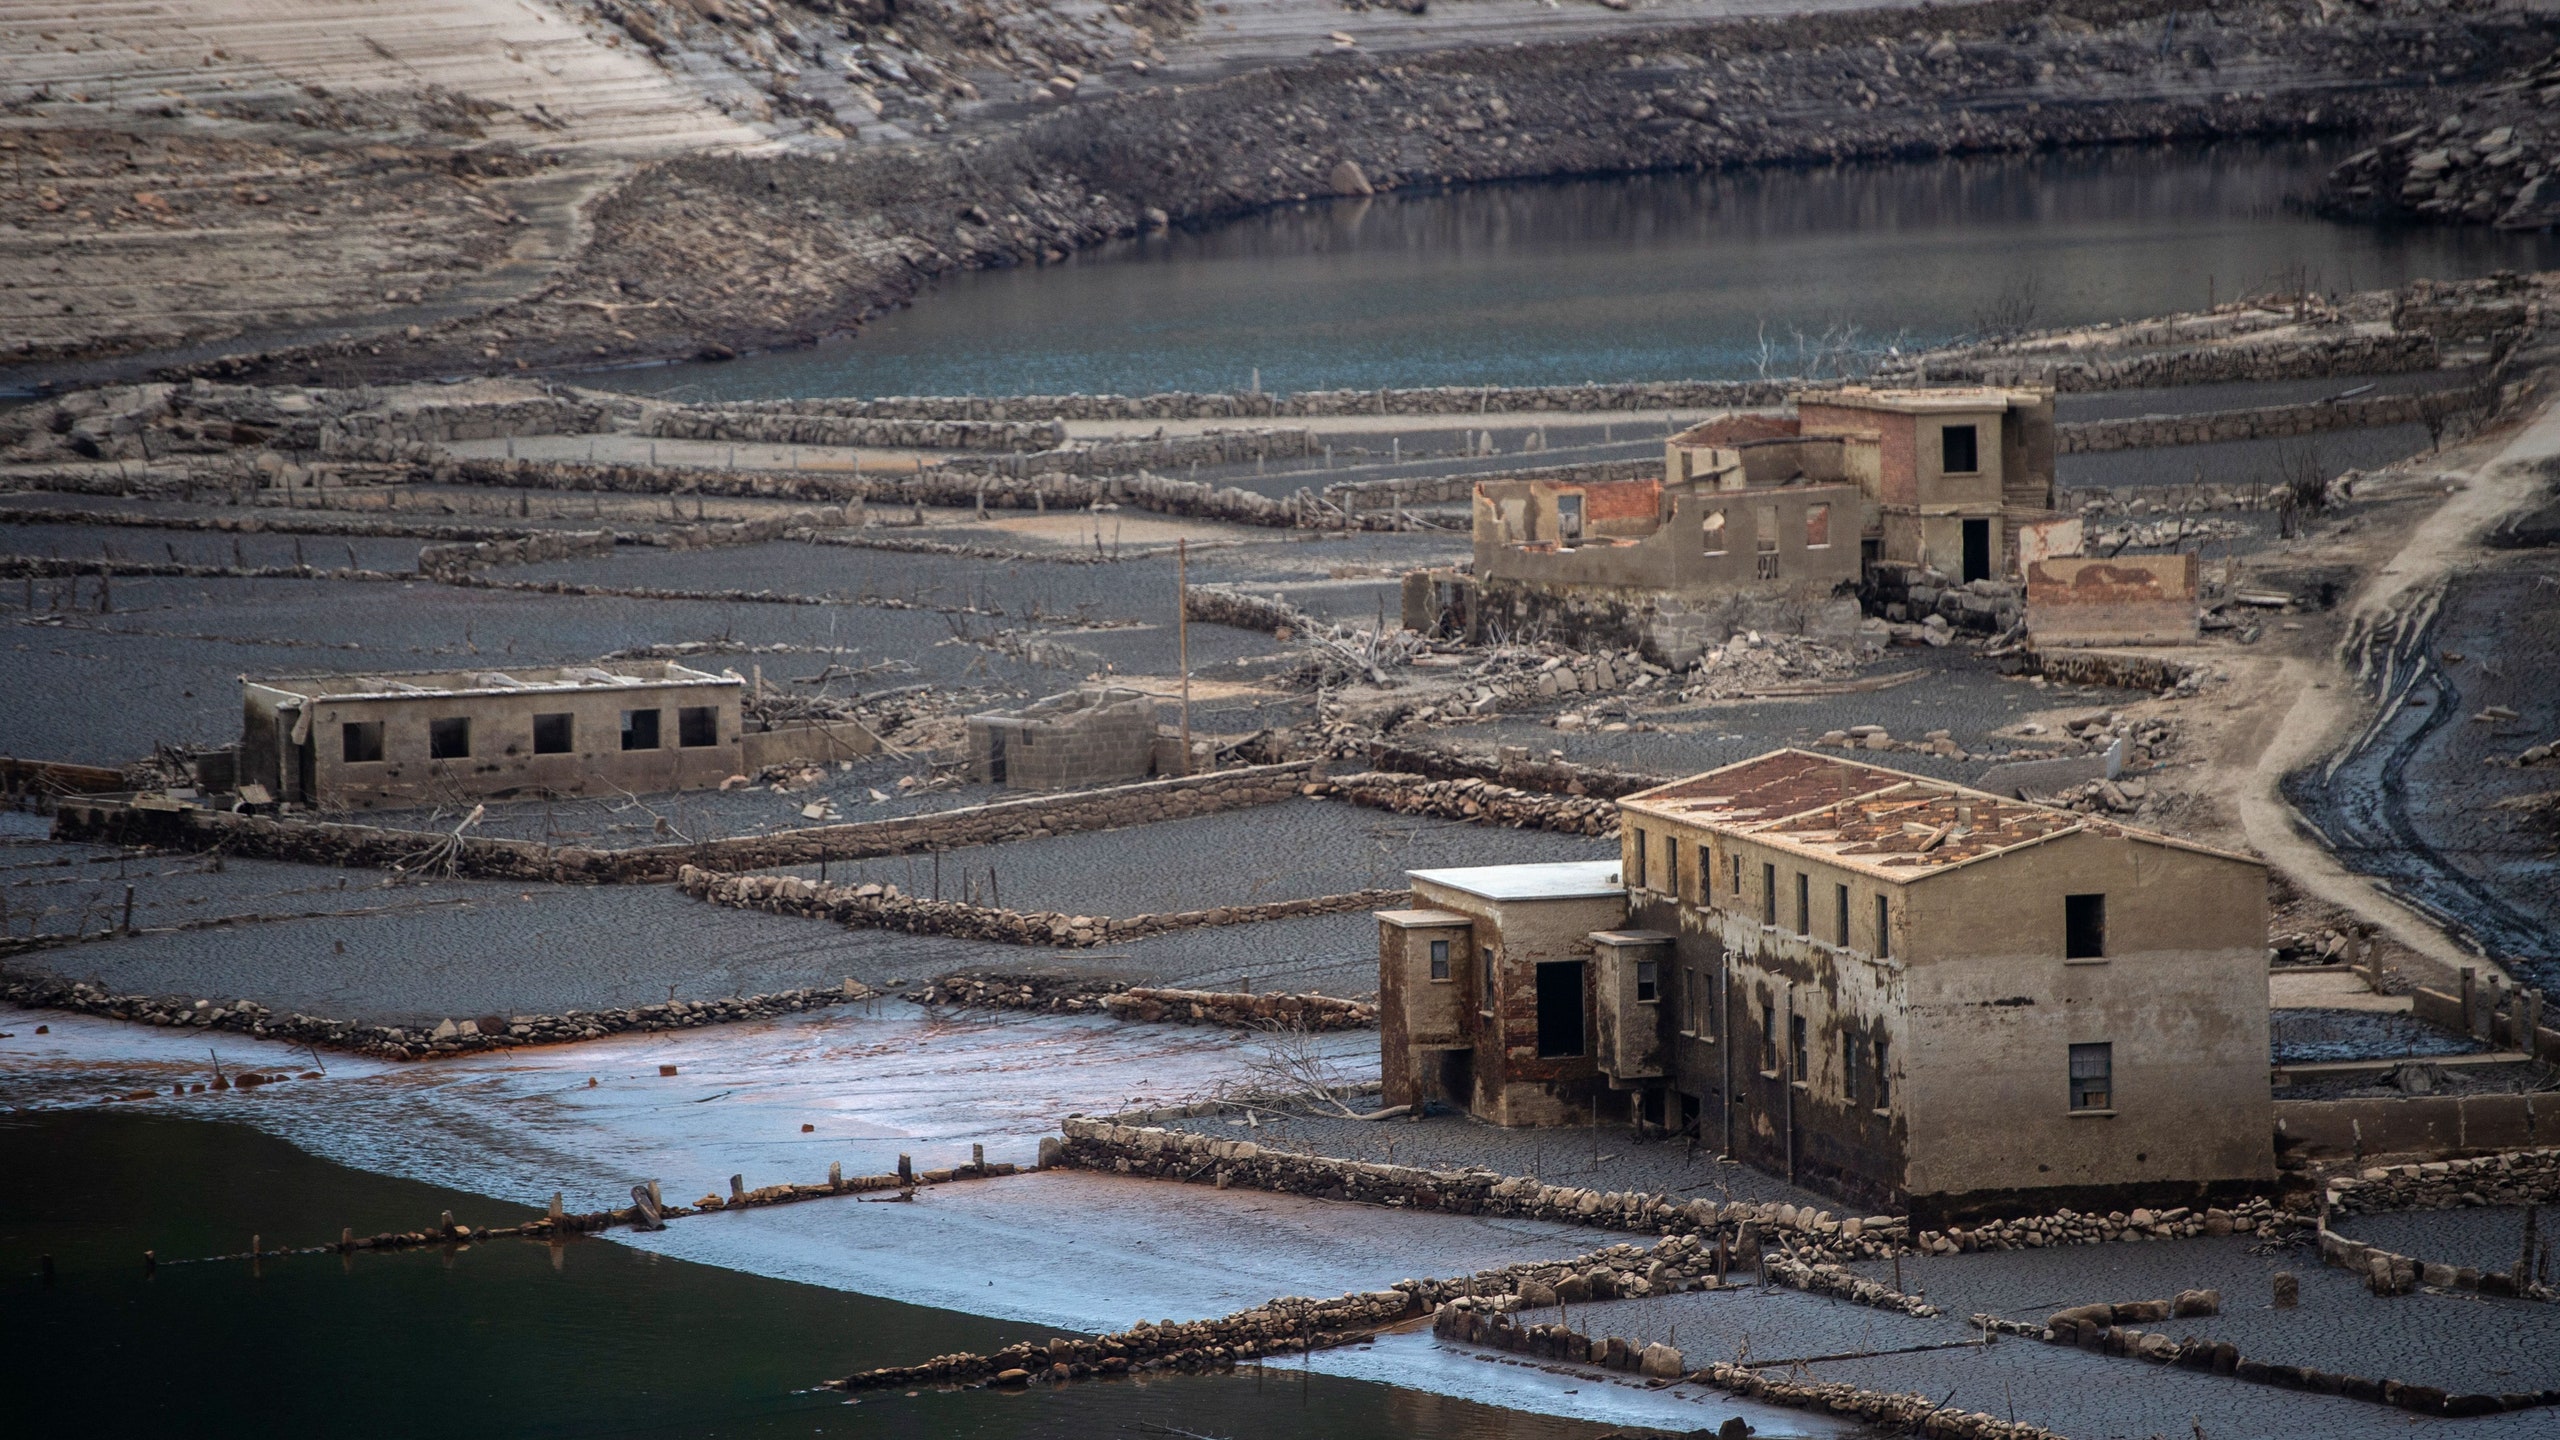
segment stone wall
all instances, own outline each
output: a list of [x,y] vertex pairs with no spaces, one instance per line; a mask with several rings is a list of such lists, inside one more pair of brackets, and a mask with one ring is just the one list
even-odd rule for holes
[[1926,622],[1929,616],[1937,616],[1957,631],[1994,636],[2004,634],[2023,621],[2025,604],[2019,587],[1997,579],[1960,581],[1936,571],[1898,563],[1881,563],[1869,567],[1862,600],[1868,613],[1899,623]]
[[1515,789],[1480,778],[1441,780],[1379,772],[1364,772],[1305,783],[1303,793],[1401,813],[1579,835],[1608,836],[1616,834],[1618,819],[1615,801],[1593,796],[1554,795]]
[[1541,480],[1554,483],[1602,483],[1659,477],[1664,467],[1660,458],[1590,462],[1494,472],[1396,478],[1336,483],[1323,488],[1324,499],[1350,512],[1406,504],[1441,503],[1471,500],[1477,484]]
[[1034,451],[1055,449],[1066,442],[1066,428],[1058,422],[922,419],[848,415],[821,408],[843,402],[782,401],[673,406],[651,410],[640,432],[651,437],[766,444],[942,450]]
[[1183,596],[1184,614],[1191,620],[1283,636],[1292,636],[1311,633],[1322,626],[1304,611],[1279,596],[1258,597],[1231,586],[1213,584],[1187,587]]
[[540,530],[509,538],[424,546],[419,551],[417,567],[420,574],[438,580],[461,576],[478,567],[537,563],[611,553],[618,539],[610,530],[574,531]]
[[2437,368],[2441,357],[2435,336],[2422,332],[2351,330],[2307,339],[2194,345],[2077,357],[2061,354],[2001,354],[1999,347],[1925,358],[1929,383],[2045,384],[2065,393],[2396,373]]
[[2334,430],[2444,421],[2459,411],[2481,408],[2495,397],[2463,389],[2372,396],[2289,405],[2069,423],[2055,426],[2059,454],[2068,454],[2291,437]]
[[1273,992],[1212,992],[1133,986],[1082,976],[955,974],[938,977],[908,997],[921,1004],[1052,1013],[1108,1014],[1132,1022],[1192,1024],[1251,1030],[1300,1029],[1322,1031],[1376,1027],[1376,1004],[1309,993]]
[[[0,997],[21,1005],[60,1009],[160,1027],[227,1031],[399,1060],[407,1060],[588,1039],[632,1031],[653,1032],[764,1018],[873,999],[875,992],[848,979],[840,987],[817,987],[709,1001],[673,1000],[629,1009],[447,1019],[432,1027],[380,1026],[295,1012],[281,1013],[252,1001],[212,1002],[179,997],[112,994],[95,985],[36,977],[0,978]],[[143,1098],[149,1091],[122,1097]]]
[[1572,796],[1592,796],[1611,800],[1671,782],[1675,777],[1558,760],[1530,760],[1524,747],[1507,747],[1493,758],[1460,753],[1433,746],[1378,740],[1370,742],[1360,752],[1375,770],[1436,780],[1470,779],[1490,782],[1513,790]]
[[2378,1212],[2560,1203],[2560,1146],[2514,1150],[2470,1158],[2365,1168],[2351,1175],[2339,1174],[2327,1180],[2324,1199],[2330,1215],[2349,1215]]
[[1020,710],[974,714],[965,718],[970,780],[1026,790],[1078,789],[1145,779],[1154,769],[1157,734],[1157,704],[1147,692],[1097,683],[1035,701]]
[[886,419],[1010,421],[1033,420],[1180,420],[1218,418],[1313,418],[1397,414],[1442,415],[1510,413],[1641,412],[1773,406],[1784,403],[1795,382],[1773,381],[1671,381],[1559,386],[1459,386],[1294,392],[1165,392],[1148,395],[911,396],[821,401],[836,412]]
[[[1029,797],[952,810],[732,839],[611,851],[466,836],[448,848],[452,873],[464,876],[583,883],[638,883],[672,881],[684,866],[739,871],[916,853],[1176,819],[1271,803],[1296,796],[1312,765],[1300,760],[1064,795]],[[400,869],[445,862],[447,836],[307,819],[244,815],[200,809],[144,811],[116,801],[65,802],[55,813],[54,837],[63,841],[200,850],[307,863]]]
[[1047,948],[1087,948],[1188,929],[1251,924],[1293,917],[1354,913],[1406,903],[1410,895],[1405,890],[1376,890],[1195,911],[1114,918],[1047,911],[1023,912],[961,901],[932,899],[905,894],[892,884],[833,885],[790,876],[720,874],[687,865],[678,870],[675,883],[686,895],[718,905],[832,921],[843,925]]

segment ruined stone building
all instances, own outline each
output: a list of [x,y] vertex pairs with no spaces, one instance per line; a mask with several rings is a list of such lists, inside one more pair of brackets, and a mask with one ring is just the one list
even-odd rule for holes
[[[1036,790],[1070,789],[1142,780],[1158,770],[1159,732],[1154,698],[1138,690],[1108,686],[1088,686],[1038,700],[1018,711],[983,713],[966,718],[970,778],[975,782]],[[1163,768],[1179,774],[1177,740]]]
[[1390,1104],[1440,1098],[1506,1125],[1618,1115],[1691,1132],[1727,1154],[1868,1203],[1906,1205],[1931,1224],[1987,1212],[2186,1203],[2273,1178],[2263,866],[2252,859],[2106,821],[1830,757],[1788,749],[1623,799],[1623,859],[1567,895],[1544,866],[1414,874],[1417,909],[1381,913],[1382,1066]]
[[1879,389],[1851,386],[1796,395],[1798,433],[1806,439],[1833,438],[1875,451],[1869,493],[1878,510],[1866,561],[1937,570],[1959,581],[1997,579],[2015,573],[2017,527],[2050,516],[2054,498],[2056,440],[2051,390],[1996,387]]
[[579,666],[412,674],[322,675],[243,680],[243,733],[239,751],[239,779],[268,789],[276,799],[326,809],[376,808],[517,791],[581,794],[618,787],[637,793],[714,785],[741,770],[741,680],[662,661],[619,661],[607,666]]
[[1657,662],[1680,667],[1739,628],[1844,637],[1859,624],[1859,585],[1876,566],[1934,569],[1960,579],[1995,579],[2014,573],[2018,525],[2051,513],[2055,441],[2049,391],[1989,388],[1879,390],[1854,386],[1799,394],[1795,416],[1737,413],[1669,437],[1661,477],[1610,482],[1539,478],[1480,482],[1474,489],[1471,573],[1420,572],[1406,579],[1405,624],[1418,629],[1453,628],[1479,640],[1494,635],[1551,637],[1590,648],[1636,645]]

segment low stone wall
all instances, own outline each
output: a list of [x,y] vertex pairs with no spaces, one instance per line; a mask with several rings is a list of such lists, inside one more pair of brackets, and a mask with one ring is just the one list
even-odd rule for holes
[[1376,1004],[1309,993],[1210,992],[1131,986],[1082,976],[955,974],[936,978],[906,998],[922,1004],[1053,1013],[1099,1013],[1134,1022],[1195,1024],[1238,1029],[1299,1029],[1325,1031],[1376,1027]]
[[233,566],[127,560],[60,558],[46,556],[0,555],[0,578],[59,578],[79,576],[113,576],[164,578],[332,579],[382,582],[420,579],[416,572],[390,572],[359,568],[310,566]]
[[1523,481],[1547,481],[1557,483],[1599,483],[1659,477],[1663,471],[1660,458],[1589,462],[1495,472],[1385,479],[1336,483],[1323,488],[1325,500],[1351,511],[1405,504],[1470,501],[1478,484]]
[[925,420],[908,418],[851,416],[808,408],[837,402],[780,401],[757,403],[673,406],[652,410],[640,432],[650,437],[744,443],[937,450],[1033,451],[1053,449],[1066,443],[1066,427],[1056,421]]
[[1590,796],[1553,795],[1514,789],[1482,779],[1431,780],[1416,776],[1373,771],[1308,782],[1302,792],[1403,814],[1416,814],[1488,824],[1590,836],[1615,835],[1618,809],[1612,800]]
[[1222,1113],[1224,1105],[1208,1103],[1096,1119],[1069,1117],[1055,1152],[1063,1163],[1087,1168],[1467,1214],[1506,1215],[1646,1233],[1720,1235],[1748,1251],[1764,1238],[1803,1261],[1827,1263],[1914,1253],[1933,1255],[2277,1232],[2307,1222],[2256,1196],[2223,1208],[2084,1214],[2068,1211],[1911,1233],[1906,1218],[1886,1216],[1840,1218],[1796,1205],[1678,1199],[1659,1195],[1556,1187],[1479,1168],[1444,1171],[1266,1150],[1253,1143],[1161,1128],[1163,1119]]
[[2025,650],[2017,655],[2023,666],[2022,673],[2037,674],[2062,683],[2165,692],[2202,677],[2202,665],[2160,656],[2061,651]]
[[2068,454],[2292,437],[2335,430],[2421,423],[2485,405],[2492,397],[2470,390],[2436,390],[2287,405],[2067,423],[2056,425],[2057,453]]
[[1406,890],[1376,890],[1186,912],[1116,918],[1043,911],[1030,912],[902,894],[893,884],[832,885],[791,876],[721,874],[686,865],[676,874],[676,886],[689,896],[718,905],[831,921],[851,927],[885,929],[1025,946],[1087,948],[1189,929],[1261,923],[1278,919],[1359,912],[1405,903],[1410,897]]
[[1368,743],[1362,752],[1376,770],[1437,780],[1470,779],[1490,782],[1513,790],[1572,796],[1590,796],[1612,800],[1671,782],[1675,777],[1555,760],[1530,760],[1523,755],[1491,758],[1461,754],[1436,747],[1379,740]]
[[2121,356],[2059,359],[2047,355],[1986,353],[1925,356],[1929,383],[2049,384],[2062,393],[2365,375],[2435,369],[2440,359],[2436,337],[2422,331],[2350,332],[2306,340],[2185,346],[2135,351]]
[[[2375,1294],[2385,1296],[2412,1294],[2421,1284],[2439,1290],[2463,1289],[2491,1296],[2549,1302],[2560,1296],[2549,1284],[2536,1282],[2532,1264],[2521,1257],[2514,1270],[2482,1270],[2474,1266],[2429,1262],[2351,1239],[2323,1226],[2319,1232],[2319,1247],[2323,1263],[2361,1277]],[[2555,1402],[2560,1402],[2560,1390],[2555,1390]]]
[[1298,607],[1277,596],[1267,597],[1255,596],[1229,586],[1205,585],[1186,588],[1183,597],[1184,614],[1191,620],[1272,634],[1295,636],[1321,628],[1319,623]]
[[1958,581],[1934,571],[1921,571],[1909,566],[1888,564],[1870,567],[1862,600],[1868,613],[1899,623],[1924,622],[1931,614],[1941,617],[1956,630],[1991,636],[2004,634],[2023,620],[2025,603],[2018,587],[1999,580]]
[[872,999],[877,993],[848,979],[839,987],[817,987],[711,1001],[669,1001],[625,1010],[571,1011],[558,1015],[495,1016],[459,1021],[448,1019],[433,1027],[382,1026],[276,1010],[250,1001],[206,1003],[186,998],[112,994],[97,985],[38,978],[0,978],[0,997],[22,1005],[66,1010],[154,1026],[221,1030],[399,1060],[409,1060],[596,1038],[615,1033],[671,1030],[758,1019]]
[[[557,434],[590,434],[612,429],[616,416],[636,408],[635,402],[589,393],[560,392],[536,397],[393,406],[379,409],[357,409],[332,417],[327,425],[342,435],[355,440],[382,440],[435,445],[461,441]],[[336,392],[357,396],[363,392]]]
[[[453,873],[464,876],[583,883],[669,882],[688,864],[711,870],[744,871],[914,853],[1148,823],[1278,802],[1296,795],[1311,762],[1296,761],[1061,795],[1043,795],[952,810],[732,839],[611,851],[465,836],[452,847]],[[358,825],[202,810],[142,811],[117,801],[68,801],[55,813],[54,838],[72,842],[203,850],[303,863],[400,869],[416,867],[450,836]]]
[[2510,1151],[2466,1159],[2366,1168],[2354,1175],[2338,1175],[2328,1180],[2325,1198],[2330,1215],[2348,1215],[2379,1212],[2560,1203],[2560,1147]]
[[425,546],[418,552],[418,573],[440,580],[465,574],[482,566],[527,564],[609,554],[617,544],[614,532],[607,530],[572,531],[544,530],[510,538]]
[[1446,415],[1533,412],[1667,411],[1778,405],[1805,382],[1772,381],[1677,381],[1521,387],[1480,386],[1296,392],[1166,392],[1150,395],[920,396],[817,402],[865,417],[952,420],[1160,420],[1218,418],[1306,418],[1382,414]]
[[1896,1431],[1909,1431],[1946,1440],[2062,1440],[2056,1433],[2030,1424],[2003,1420],[1978,1412],[1949,1410],[1945,1400],[1918,1394],[1890,1394],[1868,1391],[1844,1383],[1780,1378],[1731,1362],[1718,1362],[1695,1374],[1698,1380],[1744,1398],[1827,1414],[1859,1416]]
[[[2136,1328],[2139,1324],[2221,1313],[2219,1291],[2187,1291],[2169,1300],[2075,1306],[2055,1312],[2042,1327],[1980,1314],[1972,1320],[1988,1332],[2019,1335],[2053,1344],[2278,1387],[2389,1405],[2426,1415],[2476,1416],[2560,1403],[2560,1389],[2499,1395],[2454,1395],[2436,1387],[2322,1371],[2309,1367],[2262,1362],[2245,1358],[2231,1342],[2192,1337],[2181,1339]],[[2292,1278],[2278,1275],[2280,1285]]]

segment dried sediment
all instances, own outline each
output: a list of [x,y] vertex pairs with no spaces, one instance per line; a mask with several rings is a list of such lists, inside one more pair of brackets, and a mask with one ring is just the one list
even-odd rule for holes
[[1025,912],[966,902],[914,896],[885,884],[834,885],[793,876],[723,874],[686,865],[677,872],[674,883],[685,895],[714,904],[828,921],[856,928],[876,928],[1024,946],[1088,948],[1190,929],[1255,924],[1281,919],[1360,912],[1401,904],[1409,898],[1407,890],[1374,890],[1176,913],[1109,917],[1046,911]]
[[[597,1038],[616,1033],[662,1031],[761,1019],[869,1000],[878,993],[849,979],[838,987],[815,987],[709,1001],[673,1000],[627,1009],[447,1019],[434,1026],[387,1026],[276,1010],[246,999],[229,1002],[111,993],[94,984],[38,978],[0,979],[0,998],[22,1005],[65,1010],[155,1026],[217,1030],[398,1060],[411,1060]],[[143,1098],[144,1092],[118,1098]]]

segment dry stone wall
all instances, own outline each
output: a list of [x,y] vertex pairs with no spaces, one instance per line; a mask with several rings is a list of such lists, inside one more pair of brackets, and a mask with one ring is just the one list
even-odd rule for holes
[[1351,913],[1402,904],[1410,897],[1406,890],[1376,890],[1186,912],[1117,918],[1046,911],[1023,912],[958,901],[931,899],[902,893],[892,884],[832,885],[792,876],[725,875],[686,865],[676,874],[676,886],[689,896],[714,904],[831,921],[852,927],[886,929],[1018,945],[1058,948],[1087,948],[1189,929],[1251,924],[1294,917]]
[[1375,1003],[1307,993],[1275,992],[1213,992],[1134,986],[1086,977],[1051,975],[952,974],[936,978],[907,997],[921,1004],[1052,1013],[1104,1013],[1133,1022],[1193,1024],[1253,1030],[1300,1029],[1319,1031],[1374,1028],[1378,1020]]
[[[276,1010],[254,1002],[113,994],[96,985],[36,977],[0,978],[0,996],[20,1005],[58,1009],[167,1028],[221,1030],[399,1060],[409,1060],[596,1038],[616,1033],[662,1031],[757,1019],[869,1000],[877,993],[848,979],[840,987],[818,987],[708,1001],[674,1000],[628,1009],[446,1019],[433,1026],[387,1026]],[[120,1098],[144,1098],[149,1092],[137,1092]]]
[[2495,397],[2467,389],[2385,395],[2290,405],[2070,423],[2055,426],[2058,452],[2068,454],[2292,437],[2334,430],[2444,421],[2458,412],[2480,408]]
[[673,880],[685,865],[735,872],[914,853],[1177,819],[1276,802],[1296,796],[1311,762],[1296,761],[1063,795],[1030,797],[959,809],[732,839],[611,851],[467,836],[448,846],[448,836],[334,822],[203,810],[150,811],[103,799],[66,802],[56,812],[53,837],[66,841],[226,853],[305,863],[404,869],[435,861],[464,876],[578,883],[647,883]]
[[1371,771],[1307,782],[1302,792],[1403,814],[1413,814],[1577,835],[1608,836],[1617,833],[1617,807],[1613,801],[1593,796],[1553,795],[1515,789],[1482,779],[1431,780],[1416,776]]

